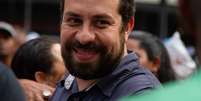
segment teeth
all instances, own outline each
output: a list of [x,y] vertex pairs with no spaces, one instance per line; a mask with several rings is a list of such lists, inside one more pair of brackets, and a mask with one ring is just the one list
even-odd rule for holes
[[91,55],[89,54],[94,54],[96,52],[84,50],[79,50],[78,52],[82,54]]
[[96,57],[97,53],[93,51],[80,49],[75,49],[74,53],[75,51],[75,56],[79,59],[77,60],[84,61],[90,61],[92,58],[92,60]]
[[95,53],[95,51],[87,49],[75,49],[74,48],[75,52],[86,53],[84,54],[89,53],[90,54],[91,53]]

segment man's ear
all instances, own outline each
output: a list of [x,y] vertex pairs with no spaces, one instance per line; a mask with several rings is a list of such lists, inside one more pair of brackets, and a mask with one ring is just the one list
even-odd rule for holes
[[46,76],[44,72],[37,71],[35,74],[35,78],[37,82],[44,84],[46,83]]
[[129,34],[133,31],[135,19],[134,20],[134,16],[132,16],[129,21],[125,30],[126,40],[128,39]]

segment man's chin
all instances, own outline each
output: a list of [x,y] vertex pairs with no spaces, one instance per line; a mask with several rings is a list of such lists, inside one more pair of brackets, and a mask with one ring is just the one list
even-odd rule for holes
[[99,78],[95,78],[92,74],[92,77],[91,75],[89,76],[75,76],[78,78],[84,80],[95,80]]
[[76,77],[77,77],[84,80],[91,80],[100,78],[102,75],[101,73],[100,75],[100,72],[97,66],[98,65],[97,62],[84,62],[86,63],[80,62],[75,62],[74,60],[72,65],[71,63],[71,67],[68,68],[69,72]]

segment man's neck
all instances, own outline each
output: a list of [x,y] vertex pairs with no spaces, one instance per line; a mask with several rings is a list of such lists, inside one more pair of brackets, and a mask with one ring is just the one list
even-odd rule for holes
[[90,85],[91,87],[94,83],[95,85],[96,80],[85,80],[78,78],[76,78],[77,83],[78,87],[78,90],[81,91],[85,90],[89,88],[90,88]]

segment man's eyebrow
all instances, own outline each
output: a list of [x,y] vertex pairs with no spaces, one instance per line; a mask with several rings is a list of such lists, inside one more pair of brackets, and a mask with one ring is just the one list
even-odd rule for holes
[[70,16],[77,17],[81,17],[77,14],[72,12],[71,12],[64,13],[64,16]]
[[104,14],[97,14],[99,15],[95,15],[94,18],[99,19],[112,19],[112,17],[108,15]]

